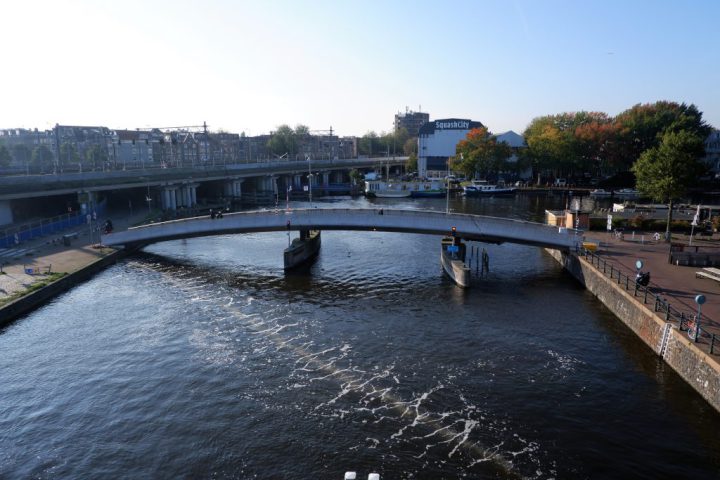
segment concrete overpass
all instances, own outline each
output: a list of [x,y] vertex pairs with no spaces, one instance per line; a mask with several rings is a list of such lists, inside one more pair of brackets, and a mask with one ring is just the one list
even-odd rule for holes
[[102,243],[109,246],[137,247],[161,241],[215,235],[255,232],[314,230],[378,231],[425,234],[441,236],[450,234],[452,227],[456,228],[456,235],[464,239],[492,243],[508,242],[564,250],[574,249],[580,238],[570,231],[538,223],[510,219],[464,214],[449,214],[433,211],[389,209],[336,209],[314,208],[310,209],[276,210],[263,210],[226,214],[222,219],[212,219],[207,216],[150,224],[102,236]]
[[0,177],[0,201],[70,194],[81,192],[96,192],[144,187],[156,187],[185,182],[202,182],[232,179],[241,179],[274,175],[307,174],[311,164],[313,172],[370,168],[403,165],[408,157],[355,158],[347,159],[312,160],[310,165],[305,161],[271,160],[259,161],[255,163],[199,166],[195,168],[161,168],[157,167],[138,169],[113,171],[36,175],[24,175]]

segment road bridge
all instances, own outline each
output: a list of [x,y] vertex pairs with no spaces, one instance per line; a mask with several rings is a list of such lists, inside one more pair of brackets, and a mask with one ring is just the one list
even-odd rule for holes
[[285,210],[263,210],[226,214],[221,219],[212,219],[206,216],[149,224],[102,236],[102,244],[109,246],[123,246],[130,248],[170,240],[215,235],[256,232],[326,230],[373,231],[411,233],[443,236],[448,235],[454,230],[457,236],[466,240],[494,243],[508,242],[564,250],[574,249],[580,238],[571,231],[538,223],[502,218],[465,214],[450,214],[434,211],[391,209],[354,209],[313,208]]
[[0,201],[68,194],[74,194],[80,191],[87,192],[96,192],[147,187],[156,187],[185,182],[204,182],[231,179],[241,179],[279,175],[307,174],[311,166],[313,172],[339,171],[357,168],[380,168],[405,164],[406,157],[383,158],[358,158],[303,161],[271,160],[243,164],[213,165],[199,166],[195,168],[149,168],[113,171],[36,175],[25,175],[0,177]]

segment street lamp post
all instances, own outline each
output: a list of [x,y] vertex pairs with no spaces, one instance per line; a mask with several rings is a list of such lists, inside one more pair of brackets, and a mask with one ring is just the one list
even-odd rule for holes
[[698,306],[698,312],[694,323],[694,327],[692,331],[688,330],[688,336],[695,342],[697,342],[699,334],[700,329],[701,313],[701,306],[705,303],[706,299],[704,295],[698,295],[695,297],[695,301]]
[[311,157],[309,154],[306,158],[308,161],[308,183],[309,199],[310,207],[312,207],[312,181],[313,175],[311,171]]

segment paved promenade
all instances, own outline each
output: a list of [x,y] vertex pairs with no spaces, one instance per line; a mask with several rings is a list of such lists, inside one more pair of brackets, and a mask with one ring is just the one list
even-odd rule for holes
[[[90,238],[90,230],[88,226],[82,225],[54,235],[40,238],[25,242],[12,249],[0,251],[0,264],[4,273],[0,275],[0,301],[14,294],[24,291],[34,283],[42,281],[47,277],[43,274],[49,270],[53,272],[71,273],[77,271],[115,250],[101,247],[97,244],[99,237],[96,231]],[[123,215],[111,216],[115,229],[125,229],[129,226],[141,221],[146,217],[147,211],[133,215]],[[62,241],[63,234],[77,233],[77,238],[72,238],[70,246],[65,246]],[[34,274],[28,274],[26,269],[32,269],[40,273]]]
[[[706,297],[706,302],[702,307],[702,317],[701,328],[710,334],[714,334],[718,337],[712,358],[720,363],[720,283],[707,279],[696,278],[695,274],[702,267],[676,266],[668,263],[669,245],[663,241],[656,242],[651,239],[654,232],[644,233],[645,243],[641,243],[642,232],[635,232],[634,242],[632,235],[626,234],[622,240],[601,232],[589,232],[585,237],[602,242],[598,254],[633,278],[636,270],[635,264],[638,259],[643,261],[643,270],[651,273],[650,288],[671,304],[673,308],[688,314],[697,313],[698,308],[694,300],[696,295],[701,294]],[[720,247],[720,240],[694,240],[692,245]],[[673,235],[673,242],[688,245],[688,235]],[[704,337],[697,345],[703,351],[709,353],[709,340]]]

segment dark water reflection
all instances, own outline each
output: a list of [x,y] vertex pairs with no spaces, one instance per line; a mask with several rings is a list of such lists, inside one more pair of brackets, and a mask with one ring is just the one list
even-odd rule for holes
[[[324,232],[321,256],[308,272],[284,276],[281,251],[287,244],[286,234],[260,234],[213,237],[158,244],[108,270],[8,328],[0,336],[0,478],[341,478],[345,470],[380,473],[386,478],[718,478],[720,467],[719,416],[697,395],[539,248],[510,245],[482,245],[491,255],[491,273],[470,290],[459,290],[440,274],[437,237],[365,232]],[[545,208],[563,206],[563,198],[521,197],[453,200],[453,210],[541,221]],[[378,205],[445,209],[445,200],[405,201],[377,201]],[[368,205],[368,200],[322,203],[318,206]]]

